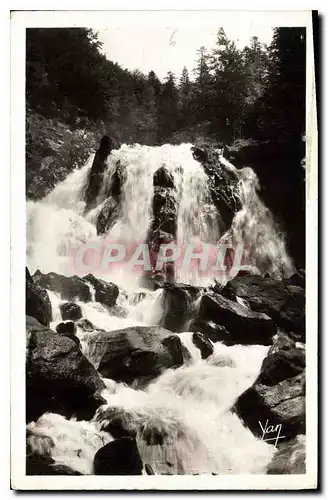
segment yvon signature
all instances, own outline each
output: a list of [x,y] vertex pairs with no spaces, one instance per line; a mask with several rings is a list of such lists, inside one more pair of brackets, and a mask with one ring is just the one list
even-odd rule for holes
[[282,428],[282,424],[273,425],[269,425],[269,421],[267,419],[264,428],[262,424],[259,420],[258,422],[260,426],[262,431],[262,435],[261,439],[264,441],[268,442],[275,441],[274,446],[276,447],[279,440],[284,438],[287,436],[281,436]]

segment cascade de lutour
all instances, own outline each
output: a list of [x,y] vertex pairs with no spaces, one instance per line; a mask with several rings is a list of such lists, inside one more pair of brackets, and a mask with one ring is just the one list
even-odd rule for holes
[[[154,174],[161,167],[170,177],[176,228],[175,241],[182,248],[191,243],[215,245],[228,241],[234,246],[241,242],[248,251],[248,263],[253,272],[278,278],[291,275],[294,267],[287,254],[283,237],[275,225],[271,213],[260,200],[258,180],[250,167],[238,170],[222,156],[221,167],[236,178],[240,199],[240,208],[233,214],[231,223],[225,224],[225,214],[220,214],[211,194],[210,175],[192,153],[192,144],[166,145],[160,146],[123,145],[108,156],[99,191],[89,207],[85,200],[85,191],[94,156],[90,157],[85,166],[73,172],[41,201],[27,203],[27,264],[31,274],[40,269],[41,273],[55,272],[68,277],[75,273],[72,264],[72,249],[89,242],[115,241],[130,247],[148,241],[154,215]],[[170,473],[170,464],[176,464],[173,472],[181,474],[209,474],[264,473],[274,453],[274,446],[255,437],[231,409],[237,397],[255,381],[269,346],[260,345],[226,345],[221,342],[215,342],[213,355],[205,361],[192,341],[192,332],[183,331],[177,334],[191,355],[190,361],[176,369],[169,368],[145,386],[139,387],[104,378],[106,388],[102,394],[109,406],[119,413],[128,415],[144,429],[154,425],[162,434],[169,436],[165,443],[150,446],[137,436],[139,452],[144,463],[150,464],[156,474]],[[109,332],[131,326],[159,325],[163,314],[163,288],[148,288],[142,275],[118,265],[109,272],[99,269],[90,272],[100,279],[117,284],[120,291],[116,305],[125,311],[124,315],[111,314],[106,307],[95,300],[93,287],[90,283],[92,301],[87,302],[77,301],[85,318],[98,328]],[[99,425],[103,417],[101,408],[90,422],[70,420],[55,414],[46,414],[30,425],[52,438],[56,444],[53,456],[57,462],[70,466],[82,474],[92,474],[92,461],[95,453],[103,444],[113,438],[108,434],[104,437]],[[121,183],[119,208],[110,228],[103,233],[97,231],[97,220],[107,201],[112,188],[118,163],[124,172]],[[228,274],[219,277],[208,272],[202,274],[197,267],[185,269],[176,265],[174,272],[174,282],[205,288],[215,282],[225,282],[232,277]],[[52,330],[61,321],[60,304],[65,301],[53,291],[48,291],[52,307]],[[77,332],[84,354],[93,362],[86,338],[91,335],[78,327]],[[83,450],[78,455],[76,449]]]

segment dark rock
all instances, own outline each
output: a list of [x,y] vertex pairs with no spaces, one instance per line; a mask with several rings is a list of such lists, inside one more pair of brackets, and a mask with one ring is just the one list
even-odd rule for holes
[[67,334],[72,335],[76,335],[76,326],[74,322],[72,321],[68,321],[60,323],[56,326],[56,332],[59,334],[63,335]]
[[306,455],[305,436],[299,435],[287,442],[281,443],[277,451],[268,466],[267,474],[306,474]]
[[94,458],[94,474],[99,475],[141,475],[142,473],[143,465],[135,439],[130,437],[124,437],[117,440],[114,440],[98,450]]
[[96,153],[93,162],[89,175],[87,184],[85,194],[86,207],[89,208],[95,200],[100,191],[101,184],[102,180],[102,175],[106,167],[106,162],[108,157],[112,150],[119,149],[120,145],[116,140],[109,136],[105,135],[101,139],[99,148]]
[[209,356],[213,354],[214,350],[213,346],[209,340],[202,334],[198,332],[194,333],[193,332],[192,340],[194,345],[200,350],[202,359],[207,359]]
[[176,335],[169,335],[163,339],[161,343],[167,348],[172,357],[172,358],[174,365],[172,366],[181,366],[184,362],[183,350],[183,346],[180,338]]
[[301,288],[305,289],[306,281],[305,282],[306,278],[305,270],[299,270],[298,272],[294,274],[289,278],[284,280],[284,283],[292,285],[301,287]]
[[212,321],[208,321],[198,318],[194,319],[189,326],[189,331],[195,332],[199,332],[205,336],[205,338],[209,339],[213,342],[217,342],[221,341],[229,344],[231,341],[231,335],[226,328],[222,325],[217,324]]
[[199,311],[199,318],[208,321],[212,321],[220,325],[225,326],[230,334],[229,343],[234,344],[240,343],[243,344],[254,344],[269,345],[276,330],[273,320],[265,314],[251,311],[241,305],[213,292],[209,292],[202,295]]
[[169,345],[164,345],[162,341],[166,338],[172,336],[170,331],[164,329],[159,327],[145,327],[137,326],[115,331],[94,333],[85,335],[84,340],[88,345],[88,351],[90,360],[101,375],[107,378],[128,383],[147,381],[159,375],[165,369],[174,367],[178,363],[182,364],[183,360],[183,354],[177,353],[180,345],[179,338],[172,348],[172,340],[167,341]]
[[234,170],[227,167],[222,160],[220,152],[215,148],[206,144],[193,146],[191,149],[194,159],[201,163],[209,179],[209,186],[213,201],[220,215],[220,220],[225,224],[220,230],[227,230],[231,225],[235,213],[241,209],[242,205],[241,195],[239,187],[239,178],[237,174]]
[[153,469],[149,464],[145,464],[145,471],[147,475],[155,475],[155,473]]
[[282,425],[282,434],[287,440],[305,432],[305,375],[304,371],[294,377],[286,379],[274,385],[268,385],[263,384],[258,380],[238,398],[235,407],[237,413],[254,434],[261,437],[263,432],[259,423],[260,421],[264,428],[266,421],[272,426]]
[[40,285],[59,294],[63,300],[67,300],[70,301],[74,300],[78,300],[86,302],[91,301],[91,295],[89,287],[83,280],[77,276],[67,277],[53,272],[45,274],[37,273],[34,276],[35,281]]
[[67,302],[59,305],[63,321],[64,320],[71,320],[76,321],[82,318],[82,311],[81,307],[77,304],[73,302]]
[[176,234],[177,224],[176,220],[177,216],[177,205],[175,197],[175,192],[172,188],[154,187],[153,206],[153,219],[151,228],[151,232],[153,233],[160,229],[165,232],[171,234],[175,236]]
[[92,322],[85,318],[82,318],[75,324],[83,330],[87,332],[87,331],[89,332],[93,331],[97,329],[92,323]]
[[153,185],[168,188],[174,188],[174,179],[171,173],[169,171],[168,172],[164,166],[162,166],[154,173],[153,180]]
[[66,466],[61,464],[56,464],[54,459],[51,456],[52,449],[54,448],[55,444],[51,437],[35,433],[28,429],[26,435],[26,475],[81,475],[81,474]]
[[124,408],[108,406],[108,405],[99,408],[96,413],[94,418],[100,425],[100,430],[109,433],[115,439],[123,437],[137,437],[137,429],[134,418],[133,414]]
[[200,288],[189,285],[164,283],[160,286],[164,289],[163,302],[163,316],[161,322],[162,327],[178,333],[185,331],[187,322],[191,319],[195,309],[195,302],[201,292]]
[[98,235],[103,234],[107,234],[113,226],[119,217],[121,205],[120,207],[120,201],[116,198],[110,197],[106,199],[106,200],[101,209],[97,218],[96,227]]
[[285,379],[293,377],[301,373],[305,367],[305,353],[303,349],[295,348],[285,350],[280,350],[277,352],[268,355],[263,361],[259,378],[260,382],[268,386],[277,384]]
[[34,282],[27,268],[26,269],[26,315],[33,317],[43,325],[48,326],[52,320],[52,309],[50,300],[47,291],[41,286]]
[[83,280],[89,282],[95,289],[95,300],[108,307],[115,306],[117,298],[119,294],[119,290],[117,286],[113,283],[109,282],[96,278],[91,274],[89,274],[85,276],[84,275]]
[[69,418],[74,415],[79,419],[91,419],[99,405],[105,404],[105,400],[100,395],[100,391],[106,387],[94,368],[72,340],[65,336],[59,335],[44,327],[43,331],[32,326],[27,329],[26,376],[26,417],[28,422],[36,419],[44,413],[49,412],[57,413]]
[[68,321],[64,323],[59,323],[56,327],[56,331],[59,335],[63,335],[69,338],[74,341],[77,345],[79,348],[80,346],[80,341],[78,337],[76,335],[76,327],[75,323],[71,321]]
[[50,457],[44,457],[36,455],[31,456],[26,456],[26,475],[83,475],[79,472],[74,470],[70,467],[62,464],[58,464]]
[[271,278],[254,275],[252,276],[245,276],[232,279],[224,288],[221,292],[226,297],[236,300],[237,296],[246,302],[252,310],[264,313],[271,317],[275,321],[276,325],[289,332],[294,332],[297,336],[299,340],[304,341],[305,337],[305,296],[304,291],[301,287],[288,284],[284,281],[279,281]]

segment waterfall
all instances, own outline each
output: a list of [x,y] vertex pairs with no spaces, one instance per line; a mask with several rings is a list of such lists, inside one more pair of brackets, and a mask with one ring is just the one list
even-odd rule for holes
[[[211,198],[208,178],[201,164],[194,159],[188,144],[173,146],[168,144],[158,147],[124,145],[110,154],[102,179],[102,184],[94,206],[87,211],[84,200],[85,185],[93,162],[93,155],[82,169],[74,171],[47,196],[40,201],[27,203],[27,263],[32,274],[38,268],[44,273],[54,271],[66,275],[73,275],[71,249],[92,240],[99,243],[108,240],[131,245],[145,242],[153,219],[154,173],[163,165],[174,179],[173,197],[176,209],[176,240],[182,248],[190,243],[215,245],[228,239],[234,243],[242,241],[248,245],[252,265],[262,272],[289,274],[292,266],[285,249],[283,238],[275,226],[270,213],[258,198],[255,174],[249,169],[238,170],[244,206],[235,216],[227,234],[219,234],[218,214]],[[273,447],[255,437],[230,410],[235,400],[256,378],[268,347],[214,344],[214,354],[205,362],[193,346],[190,332],[180,333],[181,342],[191,351],[191,363],[176,370],[169,369],[143,390],[138,390],[107,380],[104,395],[110,408],[128,413],[136,430],[140,453],[145,463],[156,462],[156,473],[170,473],[170,462],[176,462],[179,473],[263,473],[273,454]],[[93,274],[120,286],[119,305],[126,313],[121,316],[114,315],[97,302],[78,302],[82,309],[83,317],[88,319],[99,329],[110,331],[133,325],[159,325],[162,311],[162,290],[153,291],[143,288],[140,276],[117,268],[111,273],[101,273],[96,268]],[[101,426],[105,418],[103,406],[92,422],[68,422],[57,415],[42,416],[32,427],[52,437],[56,445],[56,460],[71,466],[84,474],[91,474],[93,453],[101,446]],[[119,215],[107,235],[97,235],[96,221],[111,188],[113,175],[118,161],[124,172]],[[172,438],[164,445],[148,446],[143,438],[146,428],[159,429]],[[202,282],[198,269],[184,270],[176,267],[176,281],[197,285]],[[51,326],[54,330],[60,319],[59,307],[62,299],[51,291],[50,296],[54,314]],[[88,355],[83,329],[77,329],[84,354]],[[80,448],[84,450],[80,458],[73,451]],[[69,436],[64,444],[61,430]]]

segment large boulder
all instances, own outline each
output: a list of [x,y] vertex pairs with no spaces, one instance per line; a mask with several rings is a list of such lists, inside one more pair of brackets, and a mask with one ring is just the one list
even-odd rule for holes
[[190,321],[195,311],[195,302],[201,292],[200,288],[189,285],[164,283],[162,286],[163,290],[163,315],[161,321],[161,326],[164,328],[172,331],[178,333],[185,331],[187,322]]
[[69,417],[74,415],[79,419],[90,419],[100,405],[104,404],[105,400],[100,396],[100,392],[104,389],[105,385],[92,365],[82,353],[74,341],[65,336],[60,335],[46,328],[28,323],[27,328],[26,373],[26,418],[28,422],[36,419],[46,412],[53,412]]
[[194,345],[200,350],[202,359],[206,359],[211,355],[213,354],[214,350],[212,343],[202,334],[198,332],[194,333],[193,332],[192,340]]
[[99,149],[96,152],[90,172],[88,178],[87,184],[84,195],[86,203],[86,209],[88,209],[92,206],[96,199],[98,194],[99,194],[103,177],[103,173],[107,166],[107,159],[113,149],[119,149],[120,145],[117,140],[112,137],[106,135],[101,138]]
[[268,426],[274,426],[281,425],[281,435],[288,439],[305,432],[305,353],[303,349],[297,347],[294,341],[282,331],[275,336],[272,346],[262,364],[260,373],[255,383],[238,398],[235,408],[244,421],[255,434],[263,437],[263,428],[268,420]]
[[267,474],[306,474],[306,456],[305,435],[299,435],[288,442],[281,443],[267,468]]
[[276,325],[289,332],[293,332],[295,338],[303,341],[305,338],[305,292],[303,288],[285,281],[281,281],[270,278],[257,275],[249,275],[235,278],[228,282],[221,293],[225,296],[235,301],[237,296],[247,303],[250,308],[254,311],[265,313],[273,319]]
[[154,186],[158,186],[166,188],[174,188],[174,179],[172,174],[164,167],[166,166],[162,166],[157,170],[155,172],[153,178],[153,184]]
[[48,326],[52,320],[52,308],[50,300],[46,289],[34,282],[30,274],[28,269],[26,267],[26,315],[33,317],[43,325]]
[[36,283],[45,288],[59,294],[63,300],[73,301],[76,300],[87,302],[91,300],[91,293],[87,283],[77,276],[72,276],[68,277],[52,272],[44,274],[37,270],[33,277]]
[[239,179],[237,171],[232,165],[230,169],[224,160],[220,151],[212,146],[205,144],[200,144],[191,148],[194,159],[201,163],[209,179],[209,187],[213,201],[220,215],[219,221],[221,225],[221,230],[224,231],[230,227],[235,213],[241,209],[242,205],[242,200],[241,196]]
[[84,275],[83,280],[90,283],[94,287],[95,291],[95,300],[108,307],[113,307],[116,303],[117,298],[119,294],[119,288],[114,283],[105,281],[94,277],[92,274],[89,274],[85,276]]
[[231,340],[231,335],[227,329],[222,325],[217,324],[213,321],[209,320],[205,320],[197,317],[189,324],[189,331],[194,332],[198,332],[202,334],[205,338],[210,340],[213,342],[218,342],[220,341],[229,343]]
[[[281,425],[281,435],[288,439],[305,432],[305,374],[304,371],[294,377],[286,379],[274,385],[266,385],[257,380],[252,387],[248,389],[239,397],[235,406],[237,413],[256,436],[263,437],[263,429],[266,423],[276,429]],[[277,435],[273,434],[269,437],[274,437]]]
[[56,331],[59,335],[63,335],[69,338],[75,342],[79,347],[80,345],[80,341],[78,337],[76,335],[77,329],[76,324],[72,321],[65,321],[67,322],[62,322],[57,325],[56,327]]
[[109,332],[101,332],[89,334],[85,334],[84,341],[88,347],[88,357],[100,374],[105,377],[130,384],[134,382],[145,382],[159,375],[166,369],[182,365],[183,361],[183,351],[181,341],[177,335],[174,343],[171,332],[159,327],[145,327],[137,326]]
[[202,295],[197,319],[201,319],[207,321],[211,321],[219,325],[223,325],[229,333],[229,338],[224,339],[225,343],[232,344],[253,344],[270,345],[276,330],[273,320],[265,314],[251,311],[242,305],[214,292],[208,292]]
[[68,320],[76,321],[83,317],[81,307],[77,304],[73,302],[66,302],[59,305],[61,306],[59,306],[61,313],[63,321]]
[[27,430],[26,437],[26,475],[81,475],[80,473],[63,464],[56,464],[54,459],[51,456],[52,449],[56,446],[51,437],[36,433],[30,430]]
[[122,438],[112,441],[98,450],[94,458],[93,466],[95,475],[142,475],[143,464],[140,456],[135,438],[129,437],[122,437]]

